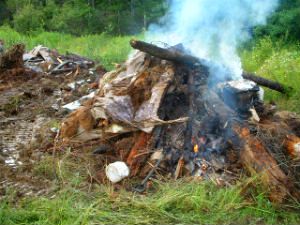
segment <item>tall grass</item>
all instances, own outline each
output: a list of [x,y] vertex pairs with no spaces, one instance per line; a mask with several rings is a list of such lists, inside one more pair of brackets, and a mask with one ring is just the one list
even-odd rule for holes
[[56,49],[63,54],[68,51],[70,52],[79,54],[90,58],[96,60],[103,65],[108,69],[112,69],[114,67],[113,63],[120,63],[126,59],[131,49],[129,42],[132,37],[130,36],[111,36],[106,34],[90,35],[83,36],[77,37],[67,34],[58,33],[52,32],[44,32],[33,35],[28,36],[17,32],[11,28],[3,25],[0,29],[0,39],[5,40],[7,47],[17,43],[22,43],[26,44],[27,51],[38,45],[43,45],[50,48]]
[[299,113],[300,111],[300,49],[298,44],[284,45],[281,41],[275,42],[268,38],[260,39],[257,44],[251,49],[242,51],[241,55],[244,69],[250,72],[256,72],[257,74],[272,80],[277,81],[281,83],[286,86],[292,87],[294,89],[287,95],[283,95],[277,92],[266,89],[266,100],[273,101],[279,104],[280,109],[295,111]]

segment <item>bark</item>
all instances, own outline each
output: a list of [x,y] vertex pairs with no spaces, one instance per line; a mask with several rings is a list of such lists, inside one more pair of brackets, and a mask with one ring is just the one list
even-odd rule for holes
[[179,63],[187,64],[192,65],[196,63],[200,63],[200,60],[196,57],[186,54],[183,53],[177,50],[172,49],[168,49],[162,48],[152,44],[141,41],[136,40],[132,40],[131,39],[130,44],[133,48],[147,53],[153,56],[163,59]]
[[250,129],[246,126],[237,123],[227,129],[232,129],[233,137],[230,141],[234,149],[238,150],[240,155],[240,160],[244,167],[252,176],[256,177],[261,180],[263,187],[268,191],[270,200],[275,203],[282,203],[290,196],[297,198],[299,198],[299,194],[296,190],[293,184],[281,169],[275,159],[270,155],[268,151],[260,140],[250,134]]

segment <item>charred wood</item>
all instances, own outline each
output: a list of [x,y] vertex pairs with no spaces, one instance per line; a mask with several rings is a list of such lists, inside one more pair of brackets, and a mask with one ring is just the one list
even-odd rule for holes
[[134,49],[137,49],[143,52],[145,52],[153,56],[163,59],[175,62],[180,63],[191,65],[195,64],[200,62],[199,58],[189,55],[175,49],[169,48],[171,49],[165,49],[149,43],[137,40],[132,40],[131,39],[130,44]]
[[192,148],[192,143],[191,143],[193,132],[194,115],[194,78],[192,72],[189,72],[188,83],[188,95],[189,107],[189,111],[188,115],[189,119],[187,122],[187,123],[185,134],[184,145],[184,150],[187,151],[191,150]]
[[283,85],[277,82],[269,80],[265,78],[255,75],[251,73],[245,72],[243,72],[242,76],[244,77],[242,78],[253,81],[259,85],[263,86],[268,88],[285,94],[291,89],[290,87],[286,87]]

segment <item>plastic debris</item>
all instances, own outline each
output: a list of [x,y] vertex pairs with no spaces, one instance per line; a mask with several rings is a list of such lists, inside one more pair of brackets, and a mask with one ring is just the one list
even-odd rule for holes
[[117,161],[117,162],[112,163],[107,166],[106,169],[106,175],[109,180],[113,183],[115,183],[119,182],[125,178],[129,176],[130,171],[128,167],[125,163],[121,161]]

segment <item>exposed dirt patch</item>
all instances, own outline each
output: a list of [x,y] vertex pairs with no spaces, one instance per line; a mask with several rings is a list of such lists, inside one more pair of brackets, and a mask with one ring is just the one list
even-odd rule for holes
[[[44,175],[39,172],[44,170],[44,159],[53,155],[54,146],[54,141],[61,119],[67,114],[66,110],[62,106],[75,100],[84,95],[88,94],[90,90],[89,86],[97,79],[96,75],[91,75],[88,70],[83,70],[78,74],[73,73],[68,75],[64,74],[60,74],[55,76],[42,73],[38,73],[22,68],[5,69],[0,75],[0,162],[0,197],[8,194],[12,190],[15,192],[17,197],[51,194],[53,185],[51,186],[53,177]],[[48,170],[55,171],[55,164],[50,164]],[[66,148],[62,148],[57,151],[64,151]],[[79,80],[78,84],[74,85]]]

